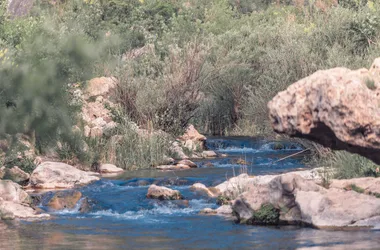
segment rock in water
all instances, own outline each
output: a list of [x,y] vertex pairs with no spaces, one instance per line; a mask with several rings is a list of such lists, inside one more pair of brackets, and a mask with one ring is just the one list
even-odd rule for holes
[[124,171],[123,169],[115,166],[116,165],[110,164],[102,164],[99,169],[101,173],[106,173],[104,174],[111,173],[120,173]]
[[9,201],[19,203],[29,203],[29,196],[21,187],[21,186],[15,183],[10,180],[0,180],[0,197],[5,201]]
[[0,180],[0,219],[28,218],[33,218],[50,217],[46,214],[38,214],[38,211],[30,206],[31,200],[29,196],[25,191],[21,189],[21,186],[9,180]]
[[247,191],[241,194],[233,203],[232,208],[240,223],[257,224],[272,224],[283,223],[294,224],[301,223],[311,225],[318,228],[335,228],[364,226],[369,227],[378,227],[380,212],[380,199],[374,196],[358,193],[354,191],[347,191],[335,188],[326,189],[318,185],[313,181],[305,179],[299,175],[291,173],[277,176],[268,182],[251,182],[247,183]]
[[215,194],[203,184],[201,183],[197,183],[193,184],[190,188],[192,190],[206,195],[210,197],[215,197],[218,195],[216,194]]
[[272,125],[274,130],[279,133],[284,133],[293,136],[306,138],[333,149],[340,149],[365,156],[380,165],[380,110],[379,106],[380,100],[380,58],[377,58],[369,70],[363,69],[352,71],[346,68],[336,68],[317,72],[291,85],[284,91],[277,94],[268,105]]
[[50,208],[54,210],[73,209],[74,209],[76,205],[82,197],[82,193],[76,190],[72,190],[68,191],[62,191],[56,192],[47,205]]
[[94,177],[94,173],[82,171],[64,163],[54,162],[44,162],[35,169],[31,175],[30,180],[31,186],[35,188],[49,189],[64,188],[68,189],[72,188],[76,185],[82,185],[90,183],[99,180],[99,177],[95,176]]
[[166,200],[178,200],[183,199],[183,198],[179,191],[170,189],[165,187],[157,186],[153,184],[149,187],[147,195],[147,198],[153,199]]

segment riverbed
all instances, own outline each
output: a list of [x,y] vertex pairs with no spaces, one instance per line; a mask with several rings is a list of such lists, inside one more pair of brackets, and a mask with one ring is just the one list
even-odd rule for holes
[[[52,218],[48,220],[26,221],[12,221],[0,223],[0,249],[301,249],[305,248],[318,249],[378,249],[380,245],[380,231],[372,230],[330,231],[294,226],[271,227],[238,225],[232,219],[219,216],[199,215],[203,208],[217,208],[215,200],[191,191],[190,186],[197,182],[213,187],[229,178],[244,172],[253,175],[275,174],[305,168],[303,163],[304,153],[278,162],[274,161],[284,157],[304,150],[300,145],[290,142],[282,142],[280,146],[275,142],[245,137],[228,137],[224,138],[210,138],[207,143],[208,148],[226,156],[213,159],[194,160],[200,168],[178,171],[142,170],[125,172],[124,174],[110,178],[104,178],[85,187],[77,188],[90,200],[91,210],[83,214],[76,209],[50,213]],[[188,202],[150,200],[145,197],[149,186],[153,183],[179,190]],[[45,210],[43,201],[39,206]]]

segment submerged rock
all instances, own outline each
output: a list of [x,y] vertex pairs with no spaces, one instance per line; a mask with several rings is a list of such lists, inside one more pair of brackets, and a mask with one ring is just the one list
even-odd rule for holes
[[154,184],[158,186],[180,186],[189,185],[189,180],[185,178],[173,177],[165,177],[167,178],[163,178],[155,180],[153,183]]
[[354,71],[344,68],[336,68],[317,72],[291,85],[284,91],[277,94],[268,105],[272,127],[276,132],[309,139],[330,148],[344,150],[364,156],[380,164],[380,115],[379,109],[380,95],[380,58],[377,58],[369,70],[361,69]]
[[217,214],[217,211],[213,209],[209,208],[204,208],[206,209],[202,209],[199,213],[201,214],[208,215],[213,215]]
[[183,198],[179,191],[170,189],[169,188],[157,186],[153,184],[149,187],[147,195],[147,198],[151,199],[168,200],[178,200],[183,199]]
[[95,176],[95,173],[87,172],[79,170],[71,166],[64,163],[54,162],[44,162],[35,169],[31,175],[30,179],[30,183],[32,187],[37,188],[47,189],[66,188],[64,189],[72,188],[77,185],[84,185],[99,180],[99,177]]
[[156,169],[163,170],[176,170],[189,169],[191,168],[187,165],[179,164],[175,165],[165,165],[157,166]]
[[47,205],[50,209],[57,210],[70,209],[74,209],[82,197],[82,193],[78,191],[74,190],[69,190],[71,191],[62,191],[56,192]]

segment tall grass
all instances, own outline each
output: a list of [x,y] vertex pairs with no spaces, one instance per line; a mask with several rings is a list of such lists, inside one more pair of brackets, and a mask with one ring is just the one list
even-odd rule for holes
[[333,169],[334,173],[334,178],[342,179],[346,179],[369,176],[370,177],[380,177],[379,169],[379,165],[377,165],[368,159],[356,154],[352,154],[344,151],[335,151],[330,153],[322,162],[322,164]]

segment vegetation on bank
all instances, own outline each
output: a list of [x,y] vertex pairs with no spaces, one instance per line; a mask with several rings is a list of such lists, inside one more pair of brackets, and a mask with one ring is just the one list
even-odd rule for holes
[[[352,68],[367,67],[380,53],[380,4],[375,1],[365,0],[322,0],[313,1],[303,0],[177,0],[127,0],[77,0],[55,1],[38,0],[28,15],[20,17],[11,17],[6,12],[6,0],[0,8],[0,80],[0,134],[3,138],[21,133],[29,135],[38,153],[45,154],[59,142],[58,153],[62,159],[91,165],[102,160],[110,160],[124,167],[145,167],[158,164],[164,155],[170,156],[169,141],[191,122],[204,133],[227,135],[267,135],[271,133],[267,115],[267,103],[275,94],[294,82],[318,70],[341,66]],[[115,76],[119,81],[116,101],[121,106],[117,118],[123,121],[113,133],[123,135],[117,144],[109,140],[113,134],[103,139],[93,140],[73,134],[71,126],[80,124],[77,113],[81,106],[72,104],[68,83],[83,83],[95,76]],[[376,166],[357,167],[355,157],[344,153],[333,153],[329,160],[331,165],[351,166],[342,160],[346,157],[352,166],[352,170],[342,173],[341,177],[352,177],[369,173],[367,168],[375,172]],[[150,130],[163,130],[166,135],[142,139],[130,128],[131,123]],[[12,165],[15,158],[21,158],[14,155],[5,158],[4,164]]]

